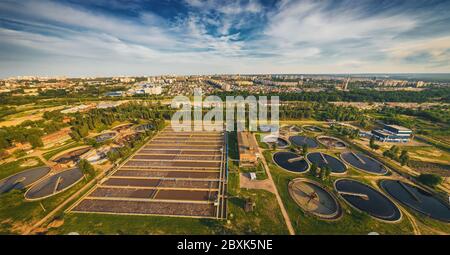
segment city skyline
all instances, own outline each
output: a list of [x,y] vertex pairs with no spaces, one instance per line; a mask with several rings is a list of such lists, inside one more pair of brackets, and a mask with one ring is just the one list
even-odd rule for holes
[[106,76],[129,75],[248,73],[444,73],[450,71],[450,30],[448,26],[450,1],[272,1],[254,0],[229,2],[212,0],[156,1],[72,1],[0,1],[0,58],[0,77],[27,75],[54,76]]

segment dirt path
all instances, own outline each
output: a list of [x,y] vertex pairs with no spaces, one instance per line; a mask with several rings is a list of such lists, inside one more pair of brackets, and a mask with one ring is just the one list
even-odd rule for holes
[[417,224],[416,220],[414,218],[410,213],[405,210],[402,210],[402,212],[408,219],[411,223],[413,227],[413,231],[414,235],[421,235],[420,229],[418,225]]
[[241,173],[240,176],[240,188],[253,189],[260,189],[268,191],[275,194],[275,189],[272,182],[268,179],[262,180],[252,180],[250,179],[248,174],[246,173]]
[[[290,234],[291,235],[295,235],[295,232],[288,214],[285,208],[282,200],[276,188],[274,188],[274,193],[275,195],[281,211]],[[258,147],[259,154],[261,155],[261,160],[268,176],[268,180],[272,183],[273,187],[276,187],[271,174],[269,168],[261,150],[262,149]]]

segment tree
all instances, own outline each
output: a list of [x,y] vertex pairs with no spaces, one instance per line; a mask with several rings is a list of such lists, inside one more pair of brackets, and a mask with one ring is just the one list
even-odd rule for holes
[[310,174],[315,177],[317,177],[317,172],[318,168],[316,164],[314,162],[311,166],[310,170]]
[[308,148],[307,144],[303,144],[302,147],[302,155],[305,156],[306,156],[308,152]]
[[323,166],[320,171],[320,179],[324,180],[328,178],[329,177],[331,173],[331,169],[327,166]]
[[319,178],[322,180],[326,179],[325,178],[325,173],[324,168],[321,168],[319,174]]
[[380,146],[375,143],[375,139],[373,135],[370,140],[369,145],[371,149],[375,150],[379,149]]
[[120,153],[116,150],[110,150],[107,154],[107,156],[110,162],[114,162],[118,159],[120,158]]
[[325,177],[328,178],[331,174],[331,168],[329,166],[325,166]]
[[81,159],[78,163],[78,166],[81,171],[86,175],[93,177],[95,176],[95,170],[93,166],[92,166],[90,162],[85,159]]
[[360,124],[361,127],[365,129],[366,128],[367,128],[369,124],[367,120],[368,119],[362,119],[359,124]]
[[399,158],[399,160],[402,166],[407,165],[409,160],[408,150],[407,152],[407,150],[402,150],[401,154]]
[[434,188],[435,187],[441,183],[442,183],[443,180],[442,177],[435,174],[420,174],[418,178],[417,176],[417,180],[423,184]]
[[32,147],[32,148],[43,147],[44,145],[41,138],[37,135],[32,135],[28,137],[28,141],[29,141]]
[[271,150],[275,150],[276,148],[276,143],[274,142],[275,143],[270,143],[270,146]]
[[398,146],[394,145],[391,148],[383,152],[383,156],[390,158],[394,160],[398,161],[398,155],[400,148]]

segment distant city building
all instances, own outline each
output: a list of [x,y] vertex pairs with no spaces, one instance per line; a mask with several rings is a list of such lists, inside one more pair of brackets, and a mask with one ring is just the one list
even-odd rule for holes
[[162,87],[158,85],[155,85],[147,83],[142,83],[144,84],[140,84],[136,87],[129,90],[127,92],[133,95],[141,95],[145,94],[150,95],[160,95],[162,92]]
[[412,130],[409,129],[401,126],[395,125],[385,125],[383,129],[379,130],[372,130],[371,132],[374,138],[380,141],[385,142],[408,142],[410,139],[412,134]]
[[108,92],[104,95],[106,96],[113,97],[120,97],[124,95],[124,92],[122,91],[113,91],[112,92]]

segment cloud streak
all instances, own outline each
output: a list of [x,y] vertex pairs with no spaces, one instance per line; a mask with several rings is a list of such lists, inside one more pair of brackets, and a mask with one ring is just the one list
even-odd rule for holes
[[134,0],[130,2],[117,1],[97,2],[91,6],[88,1],[30,1],[5,1],[0,2],[0,57],[0,76],[36,74],[47,75],[115,75],[118,70],[123,74],[141,75],[171,73],[260,73],[264,72],[281,73],[420,72],[445,72],[450,70],[450,29],[442,24],[450,19],[450,14],[440,10],[450,6],[448,2],[435,1],[431,4],[419,1],[394,2],[366,1],[275,1],[271,3],[254,0],[224,1],[214,0],[187,0],[176,2]]

